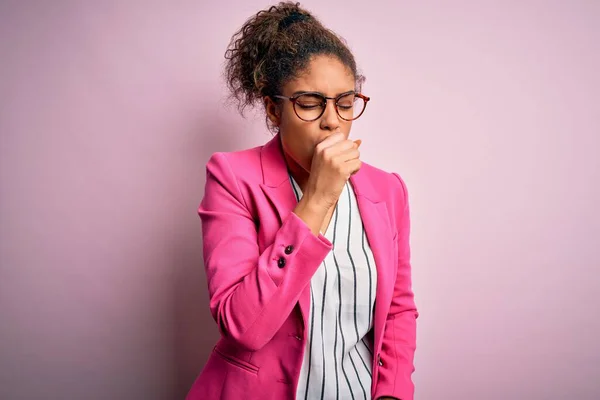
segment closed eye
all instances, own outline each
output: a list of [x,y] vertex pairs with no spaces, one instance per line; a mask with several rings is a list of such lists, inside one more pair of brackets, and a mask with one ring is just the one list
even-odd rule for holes
[[317,108],[322,107],[322,104],[320,103],[304,103],[298,102],[297,105],[301,107],[303,109],[313,109]]

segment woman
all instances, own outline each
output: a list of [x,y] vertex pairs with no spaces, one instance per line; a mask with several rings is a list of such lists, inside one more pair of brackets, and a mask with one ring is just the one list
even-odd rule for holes
[[199,208],[203,231],[204,258],[210,296],[210,308],[222,336],[189,393],[187,399],[413,399],[412,375],[417,311],[412,297],[409,255],[409,216],[406,187],[400,177],[372,167],[359,160],[360,140],[349,140],[352,121],[361,116],[369,99],[358,92],[363,78],[358,74],[354,57],[342,40],[296,3],[281,3],[255,15],[234,35],[226,55],[228,84],[242,108],[257,103],[264,104],[268,126],[277,134],[266,145],[244,151],[214,154],[208,162],[205,194]]

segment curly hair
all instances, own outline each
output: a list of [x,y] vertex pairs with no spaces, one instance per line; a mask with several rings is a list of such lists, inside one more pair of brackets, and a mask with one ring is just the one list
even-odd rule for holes
[[[231,97],[237,104],[242,116],[246,107],[261,103],[264,97],[279,94],[286,82],[299,76],[307,67],[312,57],[318,55],[336,56],[354,75],[358,90],[364,81],[364,77],[358,73],[355,59],[344,39],[325,27],[314,15],[300,7],[300,3],[287,2],[280,3],[258,13],[247,20],[241,28],[232,37],[225,54],[225,78],[231,93]],[[274,128],[267,117],[267,125],[272,129]]]

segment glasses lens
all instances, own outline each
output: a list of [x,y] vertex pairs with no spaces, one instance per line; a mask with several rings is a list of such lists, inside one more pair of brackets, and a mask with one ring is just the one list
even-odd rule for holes
[[362,113],[365,107],[365,101],[360,97],[354,95],[356,94],[349,94],[340,98],[337,103],[337,107],[340,117],[346,120],[353,120],[359,117]]
[[295,104],[295,110],[298,116],[302,119],[306,121],[312,121],[318,119],[321,115],[325,106],[325,99],[317,95],[313,94],[305,94],[298,97]]

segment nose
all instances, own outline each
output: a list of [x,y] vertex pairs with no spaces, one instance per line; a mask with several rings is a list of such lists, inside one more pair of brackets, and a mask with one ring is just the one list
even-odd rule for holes
[[335,99],[327,99],[324,112],[320,120],[320,127],[325,130],[336,131],[340,126],[341,122],[338,114],[335,109]]

